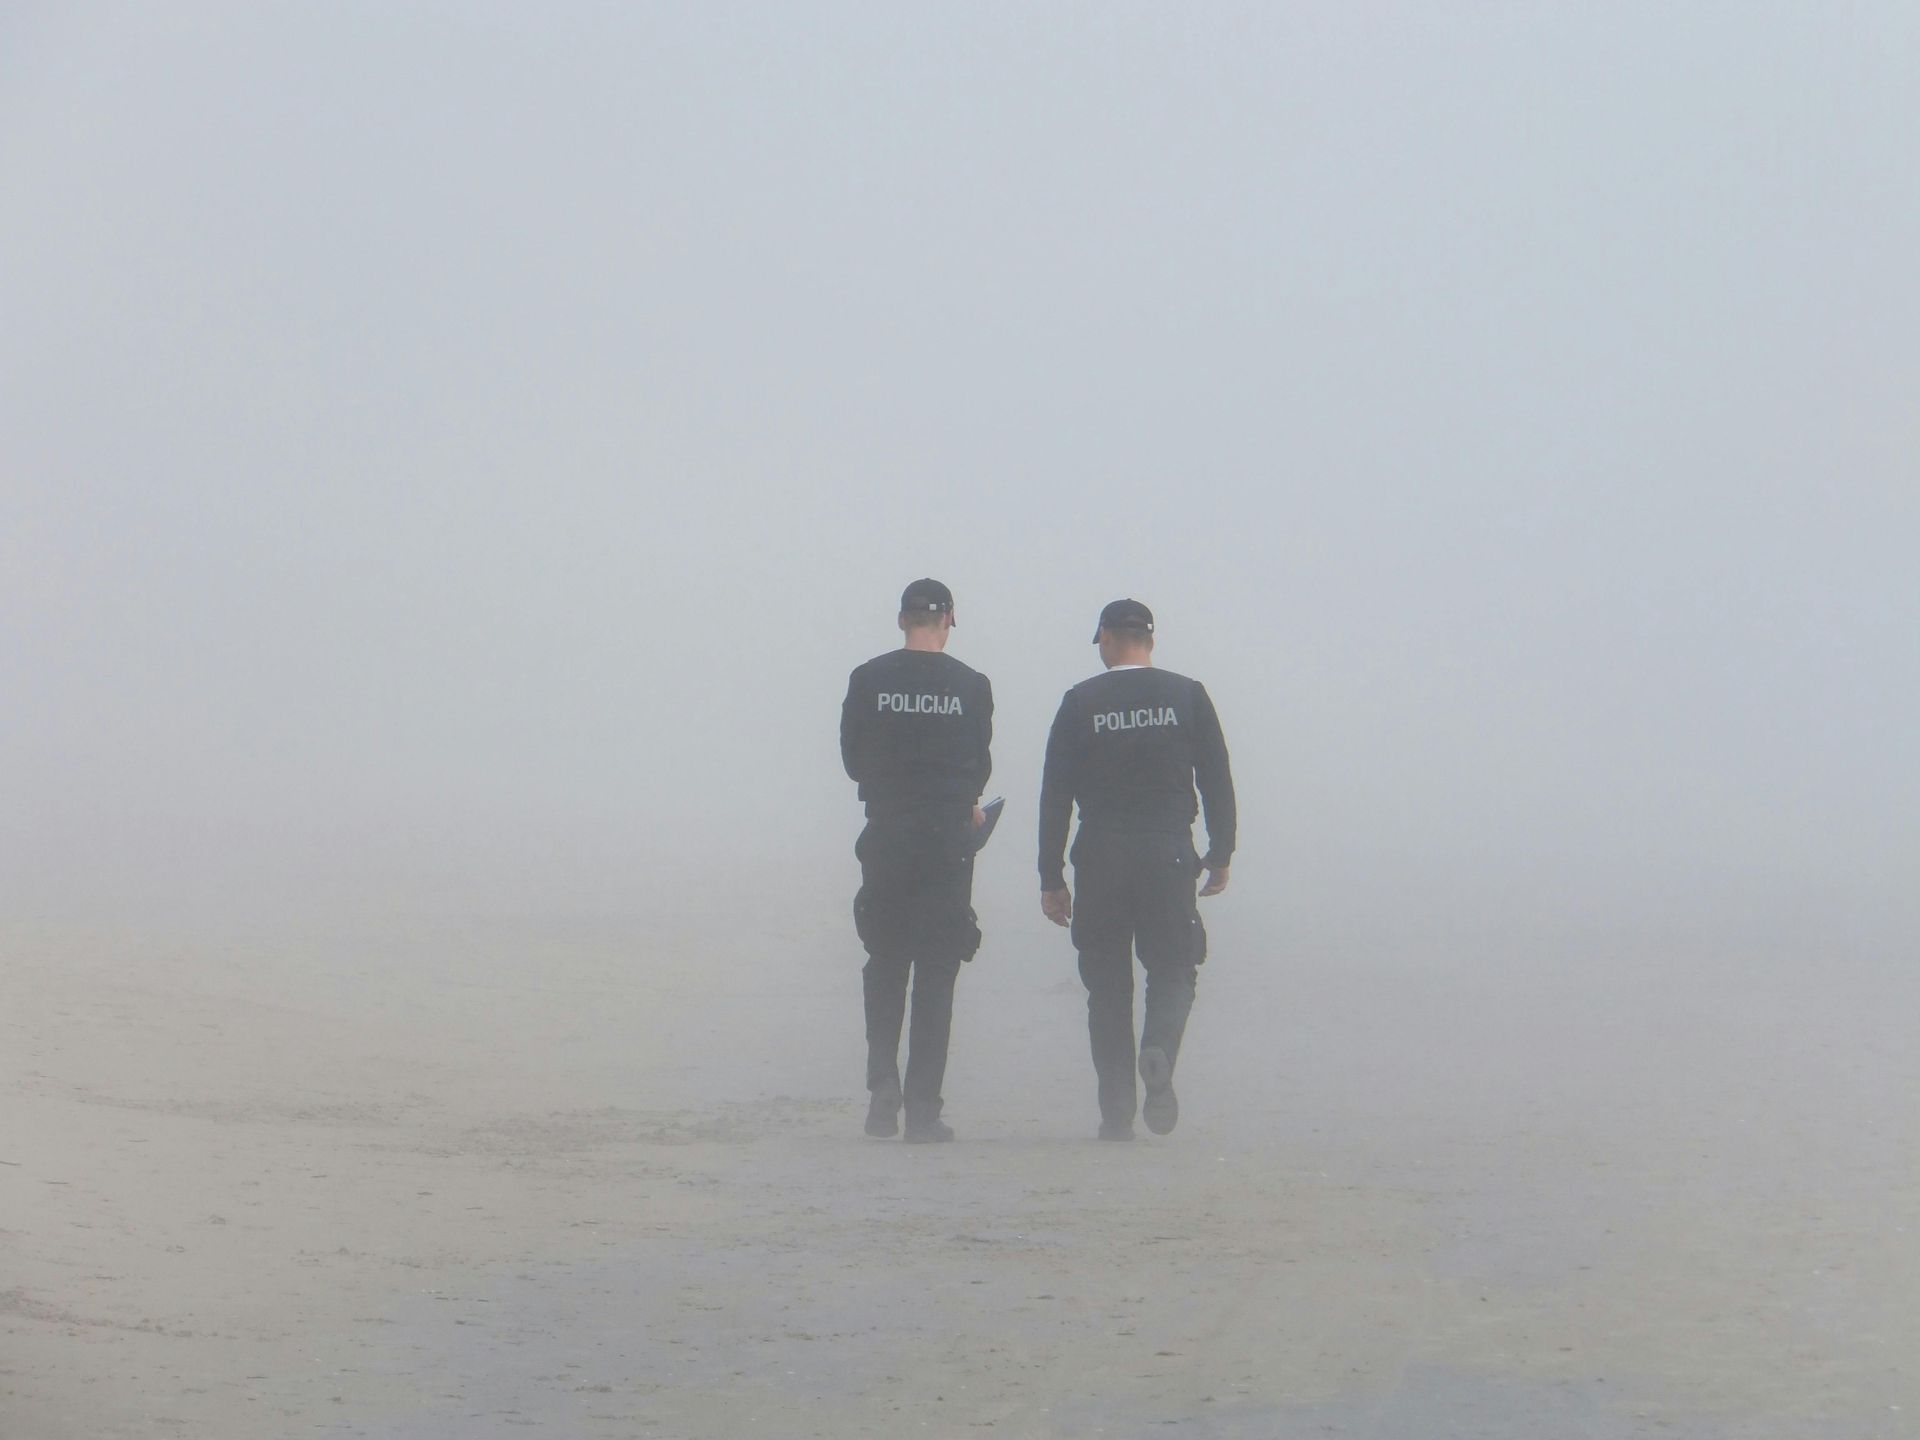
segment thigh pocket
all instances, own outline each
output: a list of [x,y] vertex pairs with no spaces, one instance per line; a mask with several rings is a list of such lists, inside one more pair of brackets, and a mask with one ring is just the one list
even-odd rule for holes
[[1200,965],[1207,958],[1207,939],[1204,926],[1198,914],[1190,912],[1183,916],[1177,913],[1158,917],[1151,926],[1143,926],[1137,938],[1142,962],[1152,965]]
[[1197,891],[1201,875],[1201,859],[1189,838],[1183,847],[1181,859],[1182,884],[1178,914],[1184,922],[1183,932],[1174,937],[1173,949],[1176,956],[1196,966],[1205,962],[1208,952],[1207,934],[1197,906]]
[[978,951],[982,942],[982,933],[978,924],[977,912],[969,906],[958,918],[956,938],[959,958],[963,962],[970,961]]
[[958,964],[971,960],[979,949],[982,937],[974,910],[966,905],[955,907],[923,902],[910,923],[911,940],[906,949],[915,957]]

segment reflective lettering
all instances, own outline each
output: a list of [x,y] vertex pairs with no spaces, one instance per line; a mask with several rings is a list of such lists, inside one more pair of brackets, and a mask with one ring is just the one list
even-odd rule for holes
[[1178,726],[1179,722],[1174,707],[1144,707],[1126,711],[1097,712],[1094,717],[1094,733],[1151,727]]
[[964,711],[960,697],[953,695],[888,693],[877,693],[877,711],[907,714],[962,715]]

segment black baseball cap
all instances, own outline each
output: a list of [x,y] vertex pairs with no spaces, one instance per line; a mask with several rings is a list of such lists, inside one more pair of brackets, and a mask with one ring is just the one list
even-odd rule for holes
[[1106,605],[1100,614],[1093,642],[1098,643],[1100,629],[1135,629],[1150,634],[1154,631],[1153,615],[1149,608],[1140,602],[1129,598],[1113,601]]
[[903,592],[900,601],[900,612],[952,612],[954,604],[952,593],[946,585],[934,579],[922,578],[909,584]]

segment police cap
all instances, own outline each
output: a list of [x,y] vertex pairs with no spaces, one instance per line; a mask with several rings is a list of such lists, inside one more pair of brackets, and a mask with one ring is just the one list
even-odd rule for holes
[[1113,601],[1106,605],[1100,614],[1093,642],[1098,643],[1100,629],[1130,629],[1153,633],[1154,623],[1152,613],[1146,605],[1130,598]]
[[954,604],[952,593],[945,584],[930,578],[923,578],[910,583],[903,592],[900,603],[900,612],[951,612]]

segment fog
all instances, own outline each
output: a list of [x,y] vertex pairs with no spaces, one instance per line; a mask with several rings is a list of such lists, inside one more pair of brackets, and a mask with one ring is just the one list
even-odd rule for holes
[[0,111],[4,211],[8,905],[36,910],[275,898],[630,907],[662,855],[744,885],[824,849],[843,871],[851,805],[831,741],[845,671],[887,644],[899,585],[934,572],[959,595],[957,652],[997,680],[999,781],[1026,820],[1054,699],[1091,668],[1091,618],[1106,598],[1135,593],[1163,614],[1161,659],[1217,692],[1247,799],[1243,894],[1328,926],[1389,910],[1480,927],[1500,913],[1580,926],[1625,920],[1910,924],[1919,783],[1913,432],[1920,211],[1909,78],[1920,30],[1902,10],[1499,13],[824,8],[580,10],[195,7],[12,11]]
[[[1920,608],[1915,396],[1920,393],[1920,15],[1902,5],[1316,6],[24,5],[0,15],[0,905],[17,936],[450,925],[481,950],[601,926],[609,968],[573,997],[554,979],[555,1036],[669,932],[685,953],[724,952],[731,987],[774,965],[794,1006],[831,975],[834,1033],[783,1040],[776,1004],[741,990],[718,1018],[769,1045],[753,1086],[817,1097],[856,1077],[855,802],[834,745],[847,670],[891,644],[900,586],[930,573],[957,594],[953,653],[993,678],[1001,826],[975,887],[987,943],[962,986],[955,1061],[985,1087],[1011,1038],[986,1019],[1037,955],[1071,967],[1034,903],[1033,821],[1044,735],[1061,691],[1098,665],[1088,638],[1104,601],[1137,595],[1159,616],[1158,662],[1207,682],[1235,757],[1242,839],[1210,962],[1374,1028],[1383,1066],[1354,1105],[1377,1116],[1412,1103],[1419,996],[1386,979],[1445,964],[1502,1025],[1570,1002],[1525,980],[1573,956],[1695,977],[1689,1008],[1763,987],[1786,1015],[1821,994],[1840,1053],[1897,997],[1920,934]],[[1439,1121],[1462,1124],[1571,1038],[1547,1026]],[[1885,1036],[1885,1065],[1806,1102],[1809,1127],[1911,1080]],[[1270,1049],[1255,1011],[1205,1007],[1220,1057]],[[1676,1013],[1627,983],[1602,1006],[1633,1034]],[[1288,1041],[1333,1084],[1342,1038]],[[1045,1044],[1081,1045],[1070,986]],[[1854,961],[1878,979],[1834,993],[1817,977]],[[281,999],[323,981],[289,962]],[[1728,1039],[1729,1065],[1775,1053]]]

